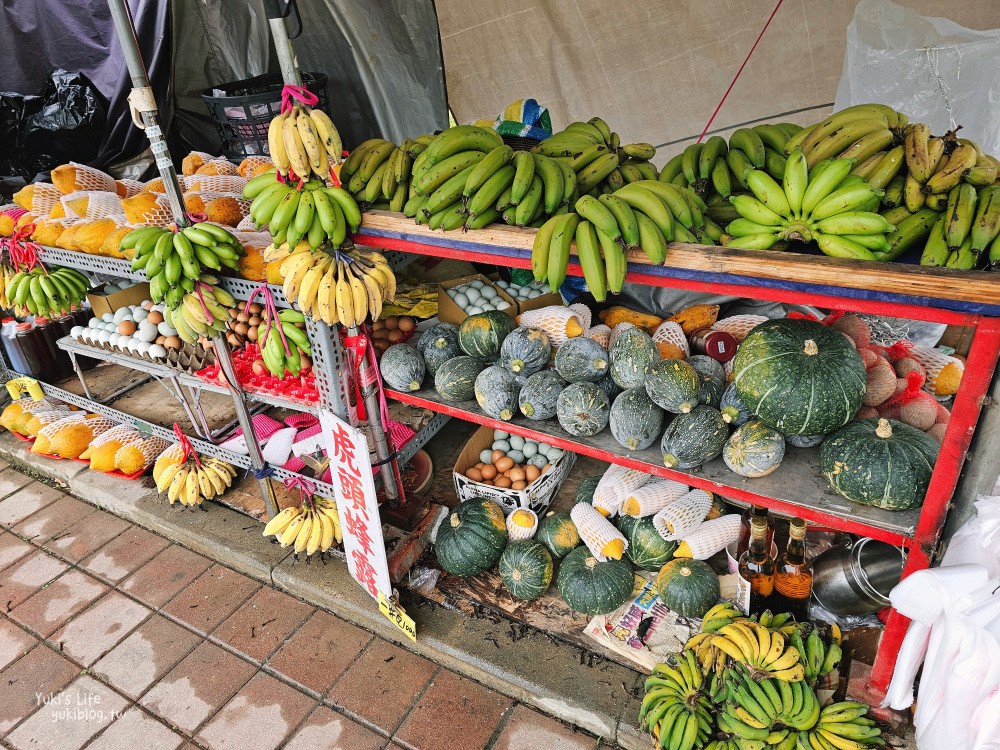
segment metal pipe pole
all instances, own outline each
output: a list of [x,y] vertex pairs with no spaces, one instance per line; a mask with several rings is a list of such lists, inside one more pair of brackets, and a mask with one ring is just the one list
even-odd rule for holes
[[[178,179],[159,120],[156,104],[138,43],[130,10],[125,0],[108,0],[117,36],[122,47],[133,86],[133,91],[129,98],[133,111],[139,111],[144,131],[150,142],[157,168],[162,179],[173,217],[178,228],[191,225],[186,212]],[[219,334],[214,340],[215,355],[230,384],[230,392],[239,423],[243,430],[251,464],[259,472],[265,465],[260,447],[254,436],[253,427],[242,392],[238,386],[225,337]],[[278,510],[273,488],[268,477],[260,477],[259,481],[267,513],[272,519]]]

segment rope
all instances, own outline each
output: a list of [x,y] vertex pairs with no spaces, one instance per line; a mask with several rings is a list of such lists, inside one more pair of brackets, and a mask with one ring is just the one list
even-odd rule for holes
[[700,143],[711,126],[715,118],[721,109],[744,69],[783,2],[783,0],[778,0],[777,4],[771,14],[743,62],[736,73],[722,98],[709,119],[705,127],[699,137],[697,142]]
[[300,102],[305,105],[310,107],[318,104],[319,100],[318,96],[310,92],[303,86],[298,86],[289,84],[285,84],[282,89],[281,94],[281,112],[286,113],[294,107],[293,100]]
[[261,469],[250,469],[257,480],[262,480],[270,477],[275,474],[275,468],[266,463]]
[[284,485],[290,490],[296,488],[299,490],[299,499],[300,505],[305,504],[308,498],[315,494],[316,489],[315,485],[302,477],[297,476],[293,476],[283,481]]

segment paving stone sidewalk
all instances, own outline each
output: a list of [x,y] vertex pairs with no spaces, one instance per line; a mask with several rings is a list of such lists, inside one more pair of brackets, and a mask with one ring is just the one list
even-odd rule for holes
[[14,750],[177,750],[209,749],[300,750],[440,750],[482,748],[493,750],[595,750],[599,741],[293,597],[269,587],[9,468],[0,460],[0,746]]

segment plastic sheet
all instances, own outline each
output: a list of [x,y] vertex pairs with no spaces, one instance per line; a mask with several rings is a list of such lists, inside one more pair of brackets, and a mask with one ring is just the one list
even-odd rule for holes
[[923,17],[914,11],[885,0],[861,0],[848,27],[844,67],[835,102],[835,110],[866,102],[881,102],[907,113],[911,122],[926,122],[937,135],[962,125],[960,135],[978,141],[987,153],[1000,152],[1000,120],[996,116],[996,104],[1000,97],[1000,78],[997,74],[996,62],[1000,57],[1000,30],[978,31],[965,28],[945,18]]

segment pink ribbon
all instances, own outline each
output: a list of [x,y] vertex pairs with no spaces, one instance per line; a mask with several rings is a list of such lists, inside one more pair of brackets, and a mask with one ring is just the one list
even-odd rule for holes
[[263,332],[258,338],[264,344],[272,326],[272,320],[277,329],[286,355],[291,355],[291,351],[278,316],[278,312],[274,301],[272,292],[266,283],[264,283],[255,288],[253,292],[247,301],[244,308],[244,313],[249,315],[249,308],[259,293],[263,297],[265,309],[265,326]]
[[307,498],[315,494],[315,485],[304,478],[299,476],[293,476],[283,481],[285,486],[290,490],[297,488],[299,491],[299,500],[300,504],[304,504]]
[[281,93],[281,112],[286,113],[294,107],[293,100],[297,101],[307,106],[313,106],[319,103],[319,98],[310,92],[303,86],[299,86],[287,84],[283,86]]

